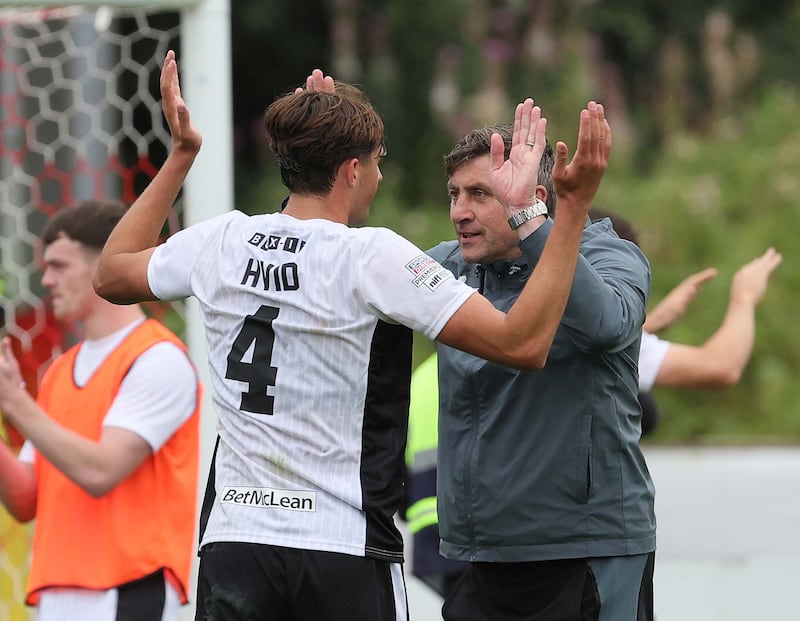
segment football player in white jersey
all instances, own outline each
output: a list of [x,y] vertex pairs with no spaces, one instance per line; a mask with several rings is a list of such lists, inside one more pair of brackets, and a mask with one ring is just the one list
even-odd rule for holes
[[[103,251],[94,283],[100,295],[116,302],[197,297],[206,329],[214,403],[219,420],[217,445],[201,519],[201,551],[196,619],[240,619],[395,620],[408,618],[402,570],[402,540],[392,519],[401,501],[411,359],[411,329],[484,358],[523,369],[539,370],[544,364],[569,293],[585,218],[610,156],[611,134],[602,106],[592,102],[581,112],[577,151],[569,162],[567,145],[559,142],[553,174],[560,208],[540,262],[514,307],[504,314],[405,239],[386,229],[348,226],[364,220],[382,178],[379,165],[385,153],[383,121],[358,88],[337,82],[315,69],[303,88],[279,98],[267,108],[264,127],[290,195],[282,212],[250,216],[234,211],[184,229],[156,248],[161,227],[202,144],[180,92],[175,56],[169,51],[161,74],[162,105],[174,140],[167,161],[113,233]],[[530,98],[516,107],[513,146],[506,161],[501,136],[492,143],[492,186],[524,240],[535,200],[539,159],[544,149],[546,121]]]

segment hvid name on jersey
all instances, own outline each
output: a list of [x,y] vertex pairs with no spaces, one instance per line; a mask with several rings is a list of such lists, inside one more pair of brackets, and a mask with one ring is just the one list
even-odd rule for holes
[[280,264],[266,263],[260,260],[250,258],[246,267],[240,284],[256,288],[260,286],[266,291],[270,290],[279,291],[293,291],[299,289],[299,274],[297,264],[292,262]]

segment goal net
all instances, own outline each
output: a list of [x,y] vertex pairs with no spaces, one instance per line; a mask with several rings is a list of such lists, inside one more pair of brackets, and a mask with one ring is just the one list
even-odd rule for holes
[[[53,8],[0,8],[0,261],[0,314],[4,333],[10,335],[27,384],[33,393],[49,361],[80,337],[77,329],[56,325],[41,281],[39,236],[48,217],[62,207],[84,199],[119,199],[130,204],[145,187],[166,158],[170,136],[162,118],[159,89],[159,68],[169,48],[180,54],[182,12],[175,8],[166,8],[162,8],[101,7],[84,5]],[[28,620],[28,611],[23,605],[30,530],[15,523],[0,506],[0,620]],[[151,308],[177,332],[182,331],[182,309]],[[6,426],[3,431],[11,445],[18,448],[22,438]],[[172,225],[176,228],[183,215],[179,200]]]

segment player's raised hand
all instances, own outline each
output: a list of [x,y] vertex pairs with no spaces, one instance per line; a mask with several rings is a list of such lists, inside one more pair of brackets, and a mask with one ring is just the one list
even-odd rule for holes
[[559,141],[556,146],[556,153],[553,176],[558,202],[558,210],[567,209],[574,209],[586,216],[608,165],[612,143],[612,133],[601,104],[590,101],[585,109],[581,110],[577,149],[569,162],[569,149],[564,142]]
[[179,80],[177,64],[174,51],[170,50],[167,54],[163,65],[160,78],[160,87],[162,99],[162,109],[171,133],[173,142],[173,150],[177,152],[185,152],[196,154],[201,147],[202,137],[198,130],[192,124],[188,108],[181,94]]
[[330,76],[325,76],[320,69],[314,69],[310,75],[306,78],[305,89],[301,87],[297,87],[294,92],[296,93],[303,92],[303,90],[315,92],[317,91],[321,92],[334,93],[335,89],[334,79]]

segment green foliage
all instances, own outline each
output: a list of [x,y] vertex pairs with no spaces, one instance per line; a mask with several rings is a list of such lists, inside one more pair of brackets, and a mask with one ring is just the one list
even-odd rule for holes
[[[743,264],[773,245],[784,257],[757,312],[757,336],[753,356],[739,385],[719,391],[655,390],[665,420],[646,441],[652,443],[800,443],[800,384],[794,380],[800,361],[800,324],[796,320],[800,282],[800,248],[794,240],[800,227],[800,133],[796,120],[800,114],[800,92],[778,86],[767,94],[744,118],[727,120],[717,138],[701,140],[685,137],[675,141],[669,150],[661,152],[652,173],[644,177],[633,167],[613,160],[596,203],[618,212],[636,223],[642,247],[654,267],[651,299],[653,303],[689,274],[710,266],[718,267],[719,276],[705,287],[683,320],[662,335],[671,341],[700,345],[718,326],[725,311],[731,276]],[[408,207],[399,192],[396,176],[390,167],[371,211],[370,224],[392,228],[424,248],[453,237],[442,178],[440,200]],[[418,365],[434,348],[426,338],[416,338],[414,362]]]
[[682,321],[662,335],[671,341],[701,344],[717,328],[724,312],[731,277],[738,267],[773,246],[783,254],[783,262],[770,281],[768,292],[757,312],[757,336],[753,356],[740,383],[736,387],[711,392],[656,389],[656,395],[666,419],[651,437],[650,442],[800,442],[800,383],[793,380],[800,365],[800,325],[796,320],[800,282],[800,249],[795,240],[800,221],[800,130],[795,122],[800,109],[800,94],[795,90],[776,86],[743,118],[729,119],[717,137],[700,142],[687,137],[674,143],[670,151],[663,153],[652,175],[640,178],[613,166],[602,186],[598,203],[615,210],[636,223],[641,243],[653,266],[652,301],[658,300],[687,275],[708,266],[718,267],[719,275],[701,293]]
[[[739,386],[714,392],[661,390],[656,393],[666,420],[648,442],[800,441],[800,383],[792,380],[800,364],[800,326],[795,320],[800,282],[800,251],[794,241],[800,222],[800,97],[796,89],[800,0],[776,0],[767,7],[744,0],[682,0],[665,4],[610,0],[588,3],[578,0],[550,2],[440,0],[433,2],[383,0],[367,3],[314,0],[310,2],[239,0],[232,4],[234,39],[234,110],[237,133],[236,206],[246,212],[276,211],[286,192],[259,136],[260,116],[275,95],[298,83],[313,66],[338,74],[335,58],[353,60],[356,74],[346,79],[361,84],[386,121],[389,156],[382,167],[385,180],[372,208],[369,224],[390,227],[425,248],[452,236],[441,160],[458,137],[475,124],[510,121],[514,102],[533,95],[548,118],[548,137],[575,145],[578,110],[590,99],[605,100],[611,123],[616,131],[613,160],[596,203],[630,218],[639,229],[641,245],[653,263],[652,301],[658,299],[689,274],[713,264],[720,276],[706,286],[681,323],[663,335],[668,339],[698,345],[715,330],[725,310],[730,280],[737,268],[773,244],[785,256],[757,313],[757,336],[753,357]],[[721,45],[736,86],[726,97],[704,58],[707,17],[719,8],[731,19],[731,37]],[[508,117],[487,119],[494,107],[469,118],[476,94],[490,92],[492,80],[509,103]],[[449,80],[456,100],[448,113],[433,110],[432,91]],[[748,41],[756,42],[758,62],[749,71],[738,55]],[[431,344],[421,337],[415,343],[415,363],[431,352]],[[547,44],[543,56],[529,53],[530,32]],[[354,36],[343,54],[342,20],[350,18]],[[665,70],[665,59],[672,57],[672,72]]]

